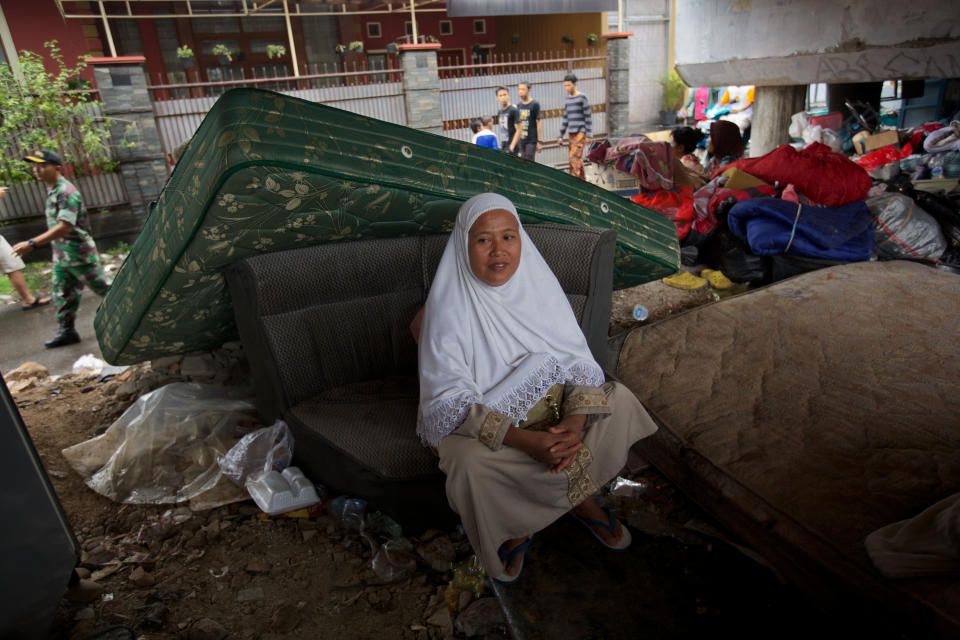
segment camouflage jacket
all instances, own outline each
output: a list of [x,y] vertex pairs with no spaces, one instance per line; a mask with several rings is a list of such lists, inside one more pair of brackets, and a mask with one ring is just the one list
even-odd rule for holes
[[61,177],[53,188],[48,189],[45,212],[48,228],[54,228],[61,220],[73,224],[73,229],[67,234],[51,242],[55,262],[79,265],[97,262],[99,258],[95,244],[90,232],[89,216],[83,205],[81,194],[71,182]]

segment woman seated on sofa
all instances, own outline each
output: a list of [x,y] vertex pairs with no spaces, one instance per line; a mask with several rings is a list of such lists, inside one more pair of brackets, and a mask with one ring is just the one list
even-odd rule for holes
[[601,544],[613,550],[625,550],[632,540],[626,528],[594,501],[593,494],[623,467],[630,445],[657,429],[633,393],[617,383],[604,383],[604,373],[593,357],[559,282],[525,232],[511,201],[497,194],[484,193],[467,200],[460,209],[427,299],[419,342],[420,402],[417,431],[423,441],[438,450],[449,502],[462,519],[466,533],[489,575],[506,584],[517,580],[523,567],[524,555],[535,534],[568,511],[585,525]]

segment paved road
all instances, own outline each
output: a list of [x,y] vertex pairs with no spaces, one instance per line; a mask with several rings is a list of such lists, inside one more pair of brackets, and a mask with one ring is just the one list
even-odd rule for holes
[[80,343],[53,349],[45,348],[43,342],[54,335],[58,328],[56,314],[52,304],[26,312],[20,310],[19,303],[0,305],[0,372],[7,373],[26,361],[35,361],[47,367],[51,375],[60,375],[72,372],[72,364],[82,355],[89,353],[102,358],[93,328],[93,319],[101,298],[88,290],[84,290],[76,323],[76,327],[82,339]]

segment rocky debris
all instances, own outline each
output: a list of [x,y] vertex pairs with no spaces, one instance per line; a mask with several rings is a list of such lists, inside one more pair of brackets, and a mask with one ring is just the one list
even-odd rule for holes
[[228,633],[225,627],[216,621],[209,618],[202,618],[191,625],[186,635],[188,640],[222,640],[226,637]]
[[216,361],[210,353],[185,356],[180,363],[180,373],[183,377],[194,381],[203,382],[209,381],[213,379],[217,372]]
[[92,620],[95,616],[95,612],[93,606],[89,606],[78,610],[74,617],[74,621],[88,620]]
[[458,615],[456,619],[456,628],[468,638],[487,635],[505,630],[507,625],[503,612],[497,599],[492,597],[486,597],[475,601]]
[[426,621],[428,625],[440,628],[445,638],[453,637],[453,621],[448,609],[445,605],[438,608]]
[[237,592],[236,600],[239,602],[243,602],[261,600],[264,598],[264,590],[260,587],[250,587],[252,588],[242,589]]
[[268,563],[260,561],[251,561],[245,566],[245,571],[252,574],[265,574],[270,573],[271,567]]
[[28,361],[20,365],[20,366],[4,375],[4,381],[9,382],[31,379],[42,380],[49,378],[49,372],[46,367],[36,362]]
[[139,624],[144,627],[158,629],[163,627],[169,610],[168,606],[161,601],[155,600],[137,608],[137,611],[140,615]]
[[417,553],[434,571],[441,572],[445,572],[449,570],[452,562],[456,559],[456,551],[453,544],[449,538],[443,534],[434,538],[428,542],[417,546]]
[[274,610],[271,616],[269,630],[275,633],[284,634],[290,634],[297,626],[301,620],[301,613],[306,603],[301,602],[296,605],[289,603],[282,603]]
[[39,384],[38,380],[33,378],[24,379],[15,381],[8,384],[8,388],[11,394],[15,395],[25,391],[37,388]]
[[241,343],[234,341],[225,344],[215,351],[161,357],[150,361],[149,368],[154,374],[182,381],[221,384],[227,384],[246,381],[248,374],[248,369]]
[[128,580],[135,586],[139,588],[149,588],[155,585],[155,579],[153,575],[145,571],[142,566],[137,566],[131,573]]
[[99,599],[104,590],[103,586],[98,583],[88,579],[80,579],[76,585],[67,590],[66,594],[66,598],[71,601],[77,603],[89,603]]
[[[658,280],[645,284],[613,292],[612,301],[610,331],[611,335],[631,329],[639,325],[646,325],[669,316],[719,299],[718,295],[709,286],[694,290],[682,290],[671,287]],[[647,320],[640,322],[634,319],[633,310],[638,303],[648,310]]]

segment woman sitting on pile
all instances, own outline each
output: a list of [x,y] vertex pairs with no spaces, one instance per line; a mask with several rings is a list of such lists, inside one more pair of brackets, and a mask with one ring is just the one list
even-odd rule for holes
[[607,548],[620,551],[630,546],[630,534],[609,511],[602,510],[591,496],[623,467],[630,446],[657,428],[633,394],[619,383],[604,383],[604,372],[595,361],[560,284],[522,227],[514,205],[502,195],[487,193],[472,197],[461,207],[428,296],[419,343],[420,403],[417,431],[424,442],[438,449],[449,503],[460,516],[469,539],[489,575],[507,584],[518,579],[533,535],[569,511]]
[[703,132],[691,127],[679,127],[671,132],[672,149],[674,154],[686,168],[690,169],[699,173],[703,173],[703,168],[699,160],[695,154],[696,149],[705,136]]
[[712,177],[716,170],[739,159],[743,154],[744,147],[739,128],[735,123],[723,120],[712,122],[710,128],[710,135],[707,145],[707,150],[710,157],[705,173],[708,178]]

